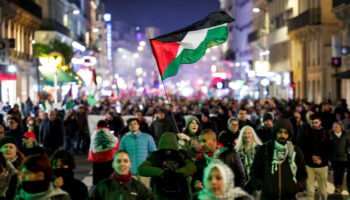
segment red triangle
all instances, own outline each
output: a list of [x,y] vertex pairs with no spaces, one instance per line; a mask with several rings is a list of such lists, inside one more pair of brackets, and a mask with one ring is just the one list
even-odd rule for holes
[[177,54],[180,44],[176,42],[174,42],[164,43],[157,40],[150,40],[151,44],[153,53],[156,59],[159,71],[162,77],[168,65],[176,58]]

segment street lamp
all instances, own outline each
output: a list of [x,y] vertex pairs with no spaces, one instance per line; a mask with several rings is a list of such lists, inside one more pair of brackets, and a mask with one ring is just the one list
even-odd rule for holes
[[11,73],[15,73],[17,70],[16,66],[12,64],[8,66],[8,72]]

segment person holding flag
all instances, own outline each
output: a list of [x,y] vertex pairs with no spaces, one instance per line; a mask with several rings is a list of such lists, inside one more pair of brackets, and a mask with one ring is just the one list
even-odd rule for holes
[[99,181],[109,177],[113,171],[112,165],[113,159],[114,154],[119,150],[120,143],[117,137],[114,136],[109,130],[107,126],[107,122],[105,120],[101,120],[97,122],[97,127],[95,133],[91,137],[91,141],[89,154],[88,159],[89,161],[93,162],[93,185],[96,185]]

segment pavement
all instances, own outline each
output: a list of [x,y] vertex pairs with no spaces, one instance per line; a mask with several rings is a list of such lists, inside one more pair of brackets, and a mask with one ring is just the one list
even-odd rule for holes
[[[76,178],[84,183],[88,188],[90,190],[93,185],[92,182],[92,163],[87,160],[88,154],[86,153],[87,154],[82,154],[76,155],[74,156],[76,164],[75,177]],[[328,200],[350,200],[349,192],[348,191],[346,187],[346,182],[345,178],[346,174],[345,173],[343,184],[344,182],[343,187],[344,189],[341,195],[332,194],[334,193],[333,177],[333,173],[334,172],[330,171],[328,176],[327,191],[328,195],[329,193]],[[306,200],[306,192],[302,192],[302,193],[297,194],[297,199],[300,200]],[[317,192],[316,191],[315,199],[320,199],[319,193]]]

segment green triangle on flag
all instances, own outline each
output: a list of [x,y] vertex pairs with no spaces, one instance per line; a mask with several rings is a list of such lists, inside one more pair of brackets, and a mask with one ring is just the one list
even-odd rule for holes
[[89,94],[87,98],[87,103],[91,106],[95,106],[97,104],[97,100],[95,99],[93,95]]
[[71,97],[66,104],[65,107],[67,109],[72,109],[74,106],[74,101]]

